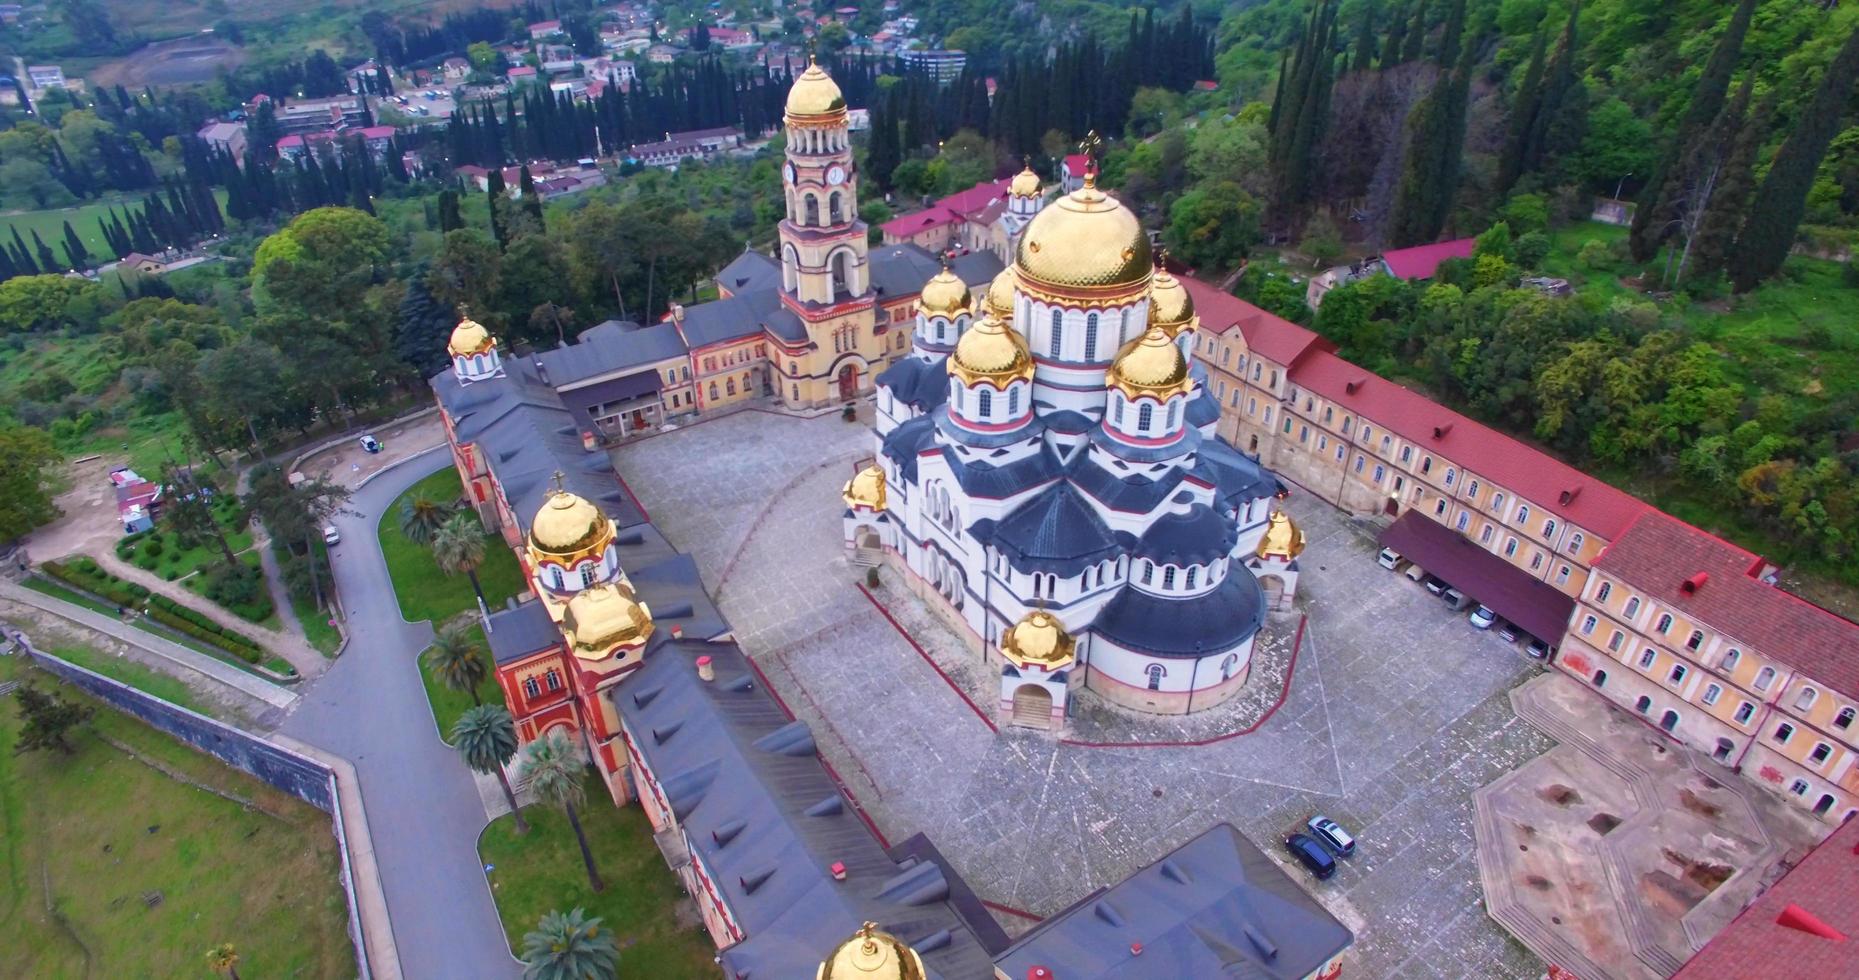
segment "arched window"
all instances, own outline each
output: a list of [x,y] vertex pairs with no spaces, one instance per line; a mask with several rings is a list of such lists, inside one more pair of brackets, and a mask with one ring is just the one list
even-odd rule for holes
[[1099,320],[1099,315],[1094,312],[1088,315],[1086,319],[1086,331],[1084,343],[1084,358],[1087,362],[1095,359],[1095,353]]
[[1019,413],[1019,402],[1020,388],[1016,386],[1010,389],[1008,393],[1008,414],[1010,418],[1017,417]]
[[1720,669],[1727,673],[1735,670],[1739,663],[1741,655],[1740,650],[1731,647],[1725,654],[1720,664]]
[[540,687],[535,677],[531,676],[523,679],[523,685],[526,695],[532,699],[539,697],[540,693]]
[[1850,728],[1854,722],[1856,713],[1855,708],[1850,706],[1841,708],[1834,722],[1834,727],[1844,730]]
[[1164,568],[1163,585],[1163,589],[1173,589],[1175,586],[1175,576],[1176,570],[1172,565]]
[[829,219],[832,224],[836,225],[842,222],[843,218],[842,213],[842,199],[840,193],[834,192],[829,197]]
[[727,395],[732,396],[736,395],[736,383],[734,378],[726,379],[725,388]]
[[804,225],[810,227],[818,226],[820,223],[818,198],[812,195],[805,195],[804,201],[805,215]]
[[1113,401],[1113,422],[1118,426],[1123,425],[1124,421],[1125,400],[1118,394]]
[[953,382],[953,398],[955,407],[958,411],[964,408],[964,398],[965,388],[959,381]]
[[1150,664],[1146,669],[1147,680],[1149,690],[1159,690],[1162,678],[1166,675],[1166,669],[1160,664]]
[[1640,598],[1636,596],[1629,598],[1624,610],[1624,614],[1629,620],[1636,616],[1641,604]]
[[1178,399],[1171,402],[1168,413],[1168,429],[1171,431],[1178,427],[1180,420],[1180,413],[1182,400]]
[[1596,601],[1603,603],[1607,601],[1611,593],[1611,584],[1603,582],[1599,587],[1596,594]]
[[1138,430],[1142,432],[1149,431],[1153,423],[1153,404],[1145,402],[1139,407],[1138,424]]
[[719,400],[719,389],[716,383],[713,381],[709,383],[708,390],[710,400],[713,402]]
[[1197,584],[1197,579],[1198,567],[1190,567],[1187,572],[1186,583],[1186,588],[1191,589],[1195,588]]
[[1766,691],[1771,685],[1775,676],[1775,670],[1771,667],[1765,666],[1759,671],[1755,680],[1755,686],[1758,691]]
[[1668,613],[1660,616],[1655,627],[1657,632],[1663,635],[1669,633],[1674,621],[1672,615]]
[[983,387],[978,390],[978,414],[984,419],[990,418],[992,410],[992,393],[990,389]]
[[1803,687],[1795,700],[1795,710],[1805,711],[1811,708],[1818,696],[1817,690],[1812,687]]
[[1585,540],[1584,535],[1580,532],[1573,533],[1566,545],[1566,550],[1570,553],[1578,553],[1581,549]]
[[1687,649],[1694,652],[1700,649],[1704,639],[1704,634],[1699,630],[1693,630],[1688,639],[1686,645]]
[[1546,519],[1544,524],[1543,535],[1546,540],[1553,539],[1556,529],[1556,522],[1552,519]]
[[1148,560],[1144,560],[1141,572],[1141,580],[1143,584],[1151,584],[1152,580],[1154,567],[1152,562]]
[[1060,355],[1062,340],[1062,314],[1060,310],[1054,309],[1051,313],[1051,324],[1049,342],[1049,353],[1053,358]]

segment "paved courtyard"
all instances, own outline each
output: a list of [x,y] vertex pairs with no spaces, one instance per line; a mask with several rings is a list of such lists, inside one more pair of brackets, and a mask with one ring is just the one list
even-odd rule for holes
[[[1472,792],[1548,749],[1554,741],[1514,715],[1507,691],[1538,671],[1520,652],[1471,627],[1413,584],[1374,565],[1372,534],[1321,503],[1294,494],[1287,506],[1309,535],[1300,598],[1309,619],[1286,704],[1252,734],[1205,746],[1097,749],[1066,745],[1024,729],[993,733],[854,585],[860,577],[843,556],[838,492],[856,458],[871,454],[870,429],[830,416],[808,420],[747,411],[618,448],[615,463],[663,534],[695,557],[741,641],[792,709],[815,728],[823,751],[890,840],[926,831],[983,898],[1043,915],[1060,910],[1091,889],[1112,883],[1218,821],[1230,821],[1276,858],[1279,838],[1317,810],[1341,820],[1361,841],[1357,854],[1327,883],[1290,871],[1357,934],[1350,972],[1364,976],[1539,977],[1544,966],[1484,913],[1474,848]],[[936,658],[963,656],[958,639],[919,611],[888,568],[882,595]],[[1274,697],[1283,674],[1261,669],[1251,680]],[[1287,615],[1268,625],[1284,642],[1298,621]]]

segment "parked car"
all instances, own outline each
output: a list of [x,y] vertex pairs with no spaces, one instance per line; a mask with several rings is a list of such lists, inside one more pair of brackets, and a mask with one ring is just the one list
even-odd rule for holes
[[1543,659],[1547,657],[1551,648],[1546,641],[1532,637],[1524,650],[1528,656],[1537,659]]
[[1429,594],[1436,596],[1440,596],[1450,588],[1449,584],[1434,576],[1427,575],[1422,583]]
[[1326,849],[1311,836],[1301,833],[1293,833],[1285,838],[1286,849],[1318,879],[1327,879],[1334,875],[1337,866],[1335,860]]
[[1402,563],[1402,556],[1392,549],[1384,548],[1379,552],[1377,563],[1385,569],[1394,570]]
[[362,450],[369,454],[378,454],[383,450],[384,446],[376,437],[371,434],[365,434],[359,438],[359,445]]
[[1507,643],[1514,643],[1522,635],[1522,631],[1513,624],[1505,621],[1499,621],[1497,629],[1497,636]]
[[1487,606],[1481,603],[1472,612],[1469,617],[1469,621],[1474,628],[1482,630],[1488,630],[1497,622],[1498,618],[1494,611]]
[[1336,822],[1322,815],[1316,815],[1307,820],[1307,826],[1314,837],[1339,856],[1347,856],[1353,853],[1355,846],[1354,838]]
[[1410,563],[1407,567],[1404,573],[1411,581],[1420,582],[1427,578],[1427,574],[1423,568],[1419,565]]
[[1454,611],[1462,609],[1472,601],[1462,591],[1449,586],[1441,595],[1448,607]]
[[338,544],[341,539],[339,531],[333,526],[325,526],[322,530],[323,539],[326,546],[334,546]]

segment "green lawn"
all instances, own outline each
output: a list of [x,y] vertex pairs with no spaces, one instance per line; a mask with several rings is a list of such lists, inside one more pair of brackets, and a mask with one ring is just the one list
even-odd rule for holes
[[[326,657],[333,657],[341,644],[341,634],[331,622],[332,614],[329,610],[317,610],[314,596],[301,598],[291,593],[291,604],[308,642]],[[320,572],[324,577],[324,588],[329,590],[327,548],[320,541],[315,543]],[[288,549],[279,541],[273,540],[271,546],[281,569],[291,561]]]
[[177,705],[205,714],[211,714],[184,682],[131,660],[78,644],[44,646],[46,652]]
[[[132,197],[90,202],[67,208],[0,214],[0,234],[10,239],[12,229],[16,229],[30,249],[32,245],[31,236],[36,229],[61,262],[65,259],[63,224],[68,220],[77,234],[81,237],[93,260],[107,255],[113,258],[99,229],[98,218],[106,217],[113,206],[119,215],[123,215],[126,203],[138,207],[142,197]],[[227,200],[227,192],[216,187],[213,191],[223,211]]]
[[590,772],[586,784],[587,800],[578,812],[606,888],[597,894],[590,890],[574,835],[561,811],[533,804],[523,811],[531,826],[528,835],[517,835],[510,815],[494,820],[480,836],[479,848],[498,909],[513,948],[520,951],[524,936],[547,911],[582,908],[618,934],[621,950],[621,976],[662,979],[718,977],[712,944],[701,929],[680,927],[674,919],[674,905],[687,897],[653,842],[650,824],[639,807],[612,805],[600,780]]
[[[459,717],[474,704],[471,697],[446,685],[433,674],[428,665],[430,648],[419,657],[421,675],[441,738],[449,743],[451,730]],[[482,654],[487,666],[492,668],[485,682],[478,686],[477,692],[480,703],[504,705],[505,701],[502,689],[495,679],[494,670],[481,626],[474,625],[469,632],[472,642]]]
[[[221,606],[239,617],[269,629],[282,629],[281,619],[276,613],[268,588],[264,584],[261,558],[258,551],[248,549],[236,555],[240,563],[258,572],[260,592],[257,605],[248,604],[242,607]],[[207,595],[209,580],[206,574],[197,574],[182,580],[182,584],[191,592],[217,606]],[[261,617],[254,614],[258,611],[264,611],[265,615]]]
[[[459,500],[463,486],[455,470],[448,467],[414,485],[390,506],[379,521],[378,535],[404,619],[414,622],[426,619],[438,623],[477,606],[469,581],[465,575],[447,576],[440,571],[429,550],[404,537],[398,526],[400,502],[420,494],[439,501]],[[484,565],[476,571],[489,606],[499,608],[507,598],[528,589],[515,556],[499,535],[486,534]]]
[[[255,801],[253,809],[179,783],[80,730],[72,735],[75,754],[12,753],[18,722],[11,698],[0,703],[0,943],[7,977],[210,977],[203,953],[218,942],[236,943],[244,977],[346,978],[355,974],[330,818],[134,720],[99,706],[91,726],[198,781]],[[17,658],[0,658],[0,680],[17,678],[29,669]],[[32,670],[36,682],[49,687],[55,679]]]
[[[189,547],[183,545],[178,535],[158,527],[154,532],[130,541],[126,539],[118,543],[116,551],[118,558],[158,575],[168,581],[175,581],[217,561],[224,562],[224,553],[217,538],[202,540]],[[246,553],[253,543],[250,521],[234,497],[222,495],[214,500],[213,511],[226,539],[226,544],[236,556]],[[153,545],[155,554],[148,554]]]
[[[252,667],[232,653],[177,631],[167,632],[157,628],[152,621],[138,616],[124,621],[129,625],[144,632],[211,657],[243,670],[251,671]],[[25,587],[41,593],[115,618],[119,616],[116,607],[95,600],[57,582],[35,576],[28,576],[22,583]],[[290,663],[271,655],[264,662],[266,667],[280,673],[289,673]]]
[[98,601],[53,581],[35,576],[29,576],[21,583],[27,588],[90,610],[114,617],[119,616],[118,609],[111,605]]

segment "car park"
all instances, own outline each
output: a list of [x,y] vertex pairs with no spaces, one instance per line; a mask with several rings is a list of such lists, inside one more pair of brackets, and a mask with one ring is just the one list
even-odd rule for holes
[[1498,618],[1494,611],[1480,602],[1468,617],[1472,627],[1482,630],[1488,630],[1497,622]]
[[1395,570],[1402,562],[1402,556],[1392,549],[1384,548],[1378,553],[1377,562],[1384,569]]
[[1353,853],[1355,846],[1355,840],[1341,825],[1327,817],[1320,814],[1310,818],[1306,824],[1314,837],[1339,856],[1347,856]]
[[1327,879],[1334,875],[1337,867],[1335,859],[1331,855],[1317,840],[1306,834],[1294,832],[1285,838],[1285,846],[1292,856],[1318,879]]
[[1515,643],[1522,634],[1521,630],[1513,624],[1500,620],[1497,627],[1497,636],[1506,643]]
[[1551,651],[1549,644],[1545,641],[1532,637],[1526,646],[1525,651],[1528,656],[1537,659],[1545,659]]

